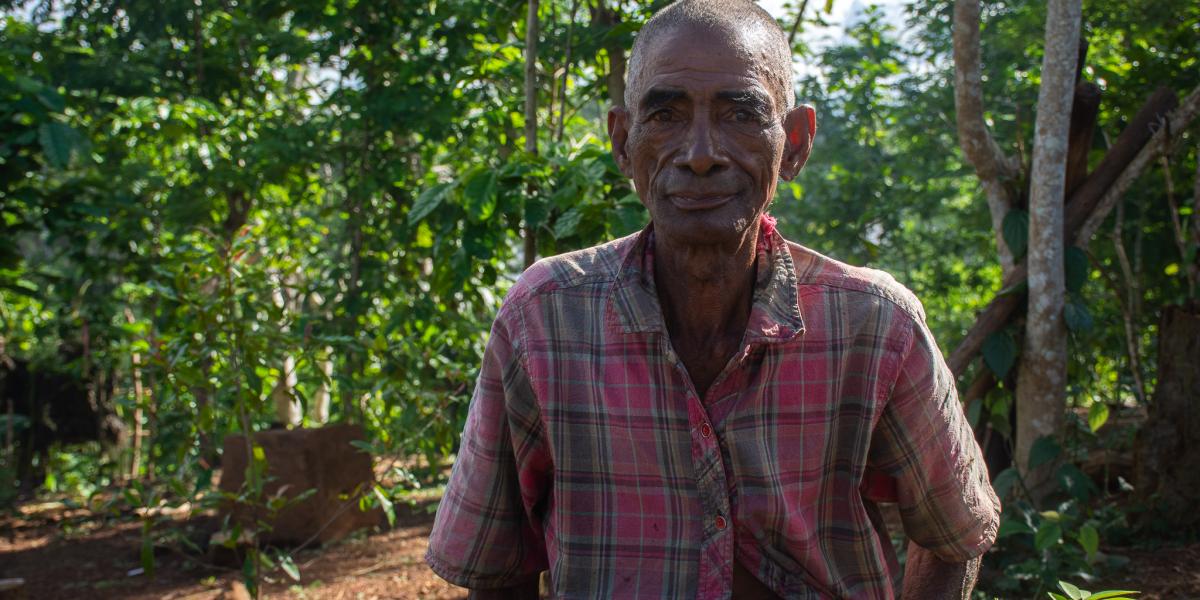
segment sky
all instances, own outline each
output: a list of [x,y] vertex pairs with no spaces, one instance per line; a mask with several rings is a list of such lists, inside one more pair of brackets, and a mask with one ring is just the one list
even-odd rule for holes
[[[823,19],[828,24],[822,27],[806,21],[800,37],[808,42],[809,46],[816,51],[835,43],[845,37],[844,31],[847,24],[851,24],[870,5],[881,6],[884,10],[885,18],[900,29],[903,24],[903,8],[909,0],[833,0],[831,9],[827,14],[823,12],[825,7],[825,0],[808,0],[806,15],[809,20],[820,11]],[[786,7],[789,3],[795,6],[805,0],[758,0],[758,4],[768,11],[771,15],[787,23],[791,23],[794,18]],[[807,75],[808,67],[798,62],[795,64],[797,76]]]
[[[874,5],[884,7],[884,14],[897,25],[901,24],[901,8],[908,3],[904,0],[833,0],[833,5],[828,14],[823,14],[823,18],[830,24],[826,26],[817,26],[810,23],[806,24],[801,36],[813,46],[819,48],[839,40],[847,23],[853,23],[854,17],[863,12],[866,6]],[[764,8],[777,19],[790,23],[793,18],[786,8],[787,4],[795,5],[802,4],[803,0],[758,0],[758,4]],[[824,0],[809,0],[807,14],[810,19],[819,11],[824,11]]]

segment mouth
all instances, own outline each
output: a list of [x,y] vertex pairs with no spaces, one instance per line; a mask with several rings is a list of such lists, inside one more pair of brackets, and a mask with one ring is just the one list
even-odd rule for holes
[[714,209],[727,203],[735,198],[737,194],[669,194],[666,199],[675,207],[680,210],[687,211],[698,211]]

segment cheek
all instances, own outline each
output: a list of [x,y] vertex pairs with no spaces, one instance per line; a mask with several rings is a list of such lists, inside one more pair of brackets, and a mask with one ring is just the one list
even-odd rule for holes
[[643,131],[630,132],[627,155],[629,159],[634,181],[640,186],[648,183],[659,170],[658,166],[659,158],[662,154],[661,144],[659,140]]

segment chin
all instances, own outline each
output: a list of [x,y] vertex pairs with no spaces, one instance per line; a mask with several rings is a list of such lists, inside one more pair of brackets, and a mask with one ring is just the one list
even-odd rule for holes
[[737,246],[741,244],[753,224],[757,222],[757,215],[722,215],[719,210],[712,213],[674,215],[670,218],[653,219],[656,233],[673,243],[679,243],[695,246],[707,246],[720,245]]

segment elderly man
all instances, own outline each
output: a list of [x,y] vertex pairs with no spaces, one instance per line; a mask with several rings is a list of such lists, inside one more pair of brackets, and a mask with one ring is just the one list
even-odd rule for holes
[[[953,385],[915,297],[885,273],[845,265],[781,238],[767,212],[779,178],[794,178],[809,156],[816,119],[811,106],[794,107],[787,39],[772,18],[754,4],[737,0],[686,0],[663,9],[643,27],[632,52],[625,108],[612,108],[607,121],[615,158],[649,211],[652,224],[638,234],[593,248],[543,260],[524,273],[509,293],[495,321],[455,467],[434,525],[427,560],[436,573],[481,597],[536,598],[538,574],[547,569],[553,598],[895,598],[968,598],[982,555],[995,538],[1000,508]],[[876,502],[897,502],[910,545],[903,580]]]

